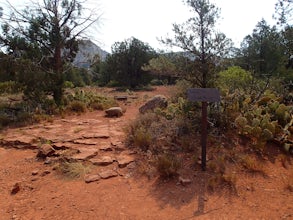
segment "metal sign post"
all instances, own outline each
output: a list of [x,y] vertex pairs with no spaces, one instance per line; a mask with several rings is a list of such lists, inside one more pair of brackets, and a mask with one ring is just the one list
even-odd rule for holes
[[202,102],[202,111],[201,132],[201,141],[202,149],[201,162],[202,170],[205,171],[206,169],[206,158],[207,138],[207,126],[208,122],[207,117],[208,116],[207,111],[208,102],[220,102],[220,94],[218,90],[214,88],[193,88],[187,90],[187,95],[189,100],[192,101],[198,101]]

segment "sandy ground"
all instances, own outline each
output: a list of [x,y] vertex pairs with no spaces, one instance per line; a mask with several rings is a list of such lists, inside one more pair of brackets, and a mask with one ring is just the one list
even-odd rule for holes
[[[111,178],[89,183],[85,183],[84,179],[69,180],[57,174],[53,169],[52,165],[47,165],[42,161],[36,159],[37,148],[28,149],[29,147],[19,149],[2,145],[0,151],[0,219],[6,220],[11,219],[25,220],[52,219],[56,220],[61,219],[83,220],[94,219],[127,219],[131,220],[156,219],[174,219],[178,220],[191,219],[293,219],[293,193],[288,188],[289,178],[293,178],[293,167],[290,161],[284,166],[278,158],[265,161],[264,167],[265,175],[254,173],[248,173],[240,169],[236,174],[236,193],[231,193],[227,187],[211,192],[205,188],[210,174],[201,171],[199,167],[189,166],[188,157],[185,168],[182,172],[185,177],[191,180],[191,184],[183,185],[176,179],[165,181],[155,177],[149,179],[138,172],[135,167],[131,169],[127,167],[117,169],[117,163],[102,168],[115,170],[121,175]],[[161,87],[152,92],[141,92],[136,94],[141,98],[125,105],[126,111],[125,115],[118,119],[105,118],[103,112],[89,112],[85,114],[68,116],[64,119],[57,118],[50,122],[42,123],[34,127],[7,129],[0,133],[0,138],[20,136],[24,138],[36,134],[44,133],[42,129],[47,126],[54,128],[48,131],[54,132],[55,126],[62,123],[61,130],[56,130],[56,137],[62,138],[63,133],[68,135],[68,130],[75,130],[72,134],[76,134],[80,125],[77,121],[89,123],[82,123],[82,130],[91,133],[94,129],[89,120],[95,120],[98,124],[93,126],[107,126],[109,134],[108,144],[120,142],[123,146],[123,127],[138,114],[138,108],[146,98],[151,97],[156,94],[169,94],[170,88]],[[117,149],[104,153],[97,153],[102,155],[106,154],[115,157],[129,151],[122,146],[118,147],[123,149],[118,153]],[[136,163],[140,160],[140,155],[134,155]],[[12,194],[15,189],[16,193]]]

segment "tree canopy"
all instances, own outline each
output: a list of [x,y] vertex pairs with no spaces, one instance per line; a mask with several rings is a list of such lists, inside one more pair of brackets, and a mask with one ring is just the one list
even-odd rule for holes
[[190,9],[194,16],[182,24],[173,24],[174,38],[168,38],[162,42],[169,45],[178,47],[191,54],[192,54],[195,66],[193,74],[193,84],[202,87],[207,87],[213,71],[213,67],[216,61],[217,57],[223,56],[227,54],[231,45],[231,41],[222,33],[216,32],[215,27],[216,23],[219,18],[219,9],[208,0],[186,0],[184,1]]
[[84,8],[85,1],[75,0],[44,0],[41,2],[33,2],[21,10],[15,8],[12,4],[8,3],[12,14],[4,14],[2,18],[3,23],[2,28],[3,33],[0,37],[0,42],[6,47],[9,54],[20,58],[29,59],[37,65],[41,67],[43,71],[50,75],[51,82],[47,82],[53,94],[56,103],[61,103],[62,94],[63,74],[65,70],[64,65],[75,57],[78,47],[77,39],[87,29],[99,20],[99,16],[95,11]]
[[112,47],[112,54],[107,57],[106,62],[106,67],[103,74],[109,77],[102,77],[110,81],[116,81],[120,85],[125,86],[130,88],[134,88],[140,85],[145,85],[148,81],[146,77],[148,73],[142,69],[142,66],[148,63],[150,59],[156,56],[156,52],[147,44],[133,37],[124,41],[120,42],[116,42]]

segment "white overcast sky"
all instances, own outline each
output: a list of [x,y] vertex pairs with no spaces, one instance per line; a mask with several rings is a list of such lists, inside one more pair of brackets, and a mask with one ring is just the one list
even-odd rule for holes
[[[109,51],[112,44],[117,41],[121,41],[132,36],[137,38],[142,41],[148,43],[155,49],[161,49],[165,47],[158,42],[157,38],[165,37],[168,34],[172,35],[172,23],[182,23],[191,17],[188,7],[183,4],[182,0],[100,0],[100,4],[103,11],[103,20],[98,37],[103,45],[100,46]],[[272,17],[274,10],[274,6],[277,0],[213,0],[216,6],[221,9],[221,17],[217,29],[224,33],[233,40],[237,47],[246,35],[251,34],[257,22],[263,18],[271,24],[276,24]]]
[[[98,12],[102,14],[101,24],[96,33],[92,34],[93,38],[101,48],[109,52],[114,42],[119,42],[131,37],[135,37],[142,41],[147,43],[155,49],[166,49],[164,45],[160,44],[157,39],[168,35],[172,36],[172,23],[182,23],[191,17],[188,7],[183,4],[182,0],[87,0],[91,7],[99,9]],[[221,9],[221,18],[217,27],[218,30],[224,33],[233,40],[235,46],[239,46],[240,43],[246,35],[251,34],[256,24],[263,18],[271,25],[276,24],[272,17],[274,10],[274,6],[277,0],[211,0],[215,5]],[[26,0],[10,0],[10,2],[20,4]]]

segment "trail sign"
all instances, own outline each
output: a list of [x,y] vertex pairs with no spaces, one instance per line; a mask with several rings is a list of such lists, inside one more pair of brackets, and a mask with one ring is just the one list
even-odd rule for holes
[[207,136],[207,110],[208,102],[220,102],[220,94],[218,90],[214,88],[193,88],[187,90],[187,95],[189,100],[192,101],[201,101],[202,103],[202,120],[201,137],[202,151],[201,160],[202,170],[205,171],[206,169],[206,156]]
[[187,93],[188,97],[189,100],[192,101],[211,102],[220,102],[220,94],[218,89],[212,88],[191,88],[193,89],[188,89]]

